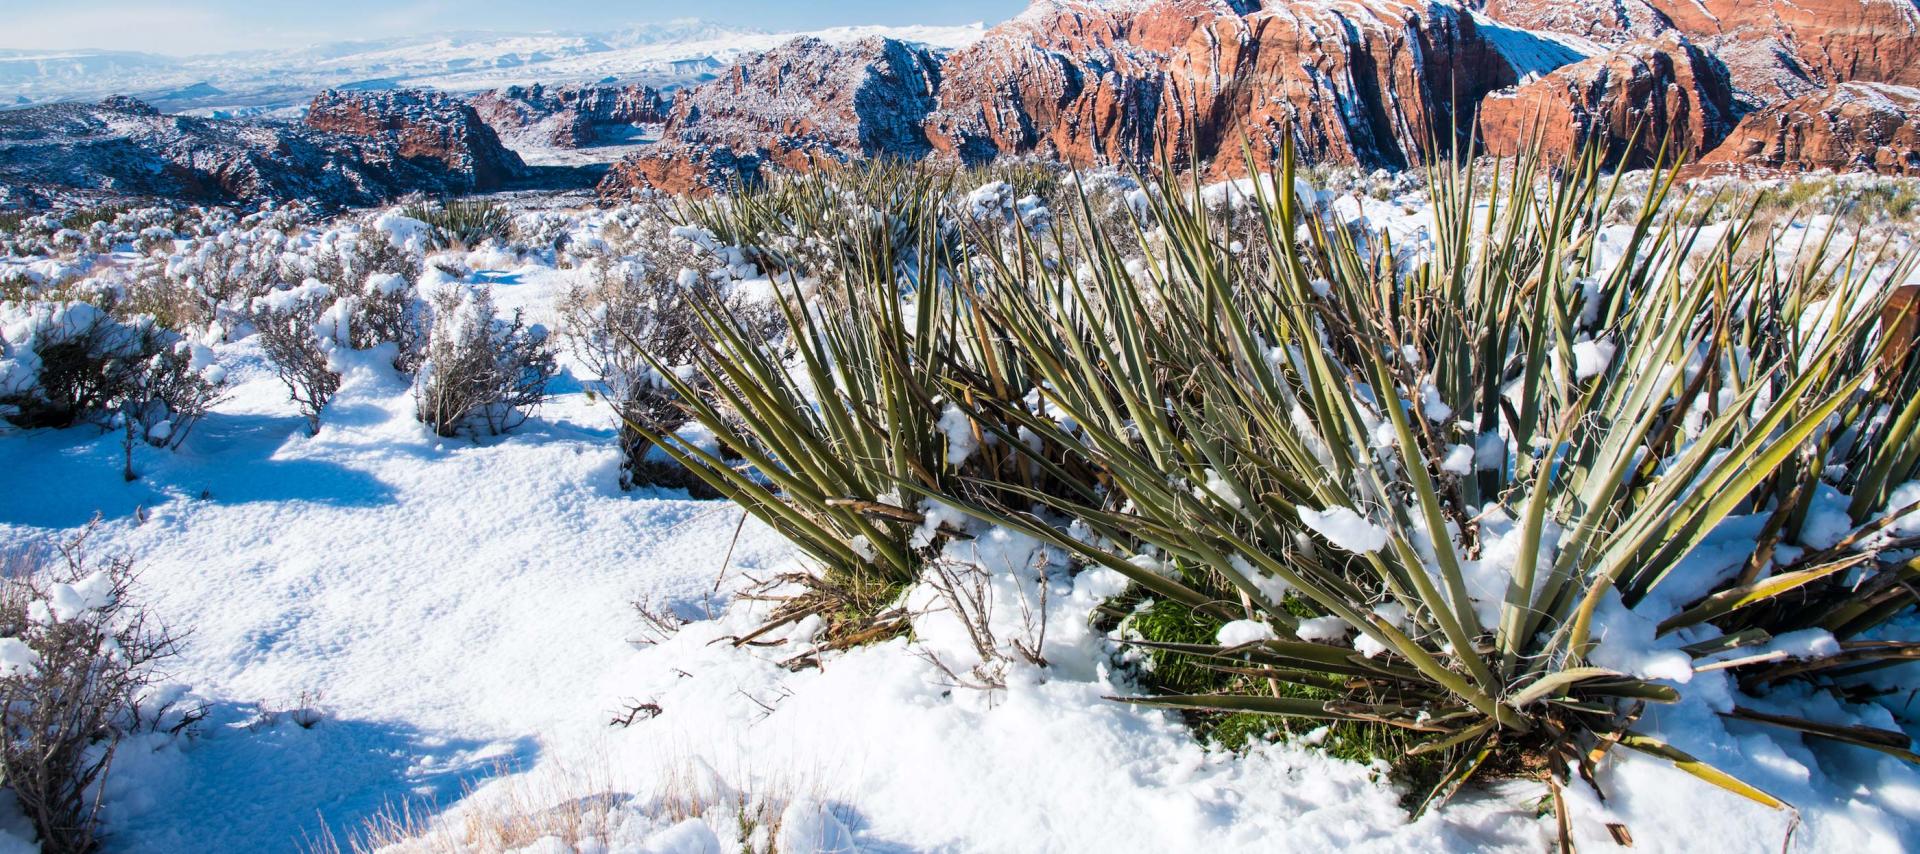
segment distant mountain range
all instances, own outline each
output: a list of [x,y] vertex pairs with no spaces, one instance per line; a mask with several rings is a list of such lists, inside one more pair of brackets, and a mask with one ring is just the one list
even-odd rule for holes
[[960,48],[978,39],[984,27],[844,27],[805,33],[770,33],[687,19],[598,33],[449,32],[389,39],[325,44],[298,50],[259,51],[179,57],[137,52],[0,50],[0,108],[65,101],[91,101],[113,94],[132,95],[166,113],[221,117],[295,114],[317,93],[325,89],[370,90],[421,88],[468,92],[535,83],[632,83],[670,90],[710,80],[743,54],[767,50],[803,34],[839,44],[877,35],[940,48]]

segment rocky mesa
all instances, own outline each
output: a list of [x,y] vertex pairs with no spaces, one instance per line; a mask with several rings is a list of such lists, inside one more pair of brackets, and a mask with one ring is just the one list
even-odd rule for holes
[[[615,199],[638,189],[700,187],[754,173],[763,165],[802,169],[815,158],[893,157],[977,164],[1013,154],[1051,157],[1076,165],[1195,168],[1212,178],[1266,167],[1289,141],[1306,161],[1401,169],[1480,137],[1484,153],[1511,153],[1537,136],[1553,151],[1567,153],[1590,141],[1606,145],[1615,161],[1646,166],[1670,139],[1670,154],[1698,157],[1719,149],[1743,117],[1798,98],[1834,98],[1846,82],[1906,85],[1920,73],[1920,0],[1632,0],[1584,8],[1547,0],[1300,0],[1035,0],[1026,11],[959,51],[940,54],[893,42],[842,46],[797,42],[745,59],[720,79],[676,95],[662,143],[612,170],[600,188]],[[1879,161],[1857,153],[1821,161],[1855,164]],[[1852,146],[1860,135],[1842,133],[1832,143]],[[751,170],[728,175],[729,162]]]
[[503,170],[515,163],[494,151],[423,150],[418,141],[404,146],[396,134],[361,131],[342,133],[297,124],[236,121],[165,115],[139,100],[117,96],[96,104],[61,104],[0,112],[0,183],[9,186],[15,204],[30,206],[77,195],[107,198],[160,197],[205,203],[308,199],[335,206],[372,205],[412,192],[456,195],[476,188],[475,161]]
[[521,158],[505,147],[496,133],[470,104],[447,94],[414,90],[382,91],[351,91],[329,90],[318,95],[309,106],[304,124],[311,129],[334,135],[381,141],[392,145],[400,159],[447,173],[451,177],[464,183],[469,191],[495,190],[526,170]]

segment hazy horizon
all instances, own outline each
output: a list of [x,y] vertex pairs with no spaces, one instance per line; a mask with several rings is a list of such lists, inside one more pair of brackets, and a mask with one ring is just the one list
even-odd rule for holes
[[338,42],[379,40],[448,32],[502,33],[599,32],[689,20],[776,32],[859,25],[957,25],[980,22],[991,25],[1013,16],[1027,5],[1027,0],[960,0],[919,8],[877,0],[745,0],[709,5],[693,15],[684,3],[650,0],[619,3],[531,2],[524,0],[421,0],[397,5],[376,0],[340,0],[324,5],[263,4],[238,0],[192,0],[164,5],[121,1],[70,7],[22,3],[6,0],[0,7],[10,24],[0,35],[0,49],[32,51],[126,51],[178,56],[257,50],[288,49]]

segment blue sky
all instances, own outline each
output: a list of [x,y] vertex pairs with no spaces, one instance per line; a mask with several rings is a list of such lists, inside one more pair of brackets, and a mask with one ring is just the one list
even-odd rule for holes
[[905,2],[898,0],[643,0],[375,0],[179,0],[170,3],[123,0],[77,3],[60,0],[0,0],[0,49],[65,49],[85,47],[177,54],[246,49],[290,47],[321,42],[458,29],[525,31],[554,30],[610,30],[637,23],[689,17],[774,31],[798,30],[850,24],[959,24],[982,20],[991,24],[1010,17],[1026,6],[1026,0],[949,0]]

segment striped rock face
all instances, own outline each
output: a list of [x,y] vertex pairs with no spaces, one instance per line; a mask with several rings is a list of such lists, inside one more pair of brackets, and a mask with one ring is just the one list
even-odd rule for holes
[[[1276,156],[1282,139],[1290,134],[1301,154],[1312,161],[1398,168],[1417,161],[1435,146],[1449,147],[1472,126],[1473,105],[1487,92],[1516,81],[1521,64],[1457,6],[1416,2],[1328,2],[1260,3],[1199,0],[1099,3],[1043,0],[946,62],[940,108],[927,122],[935,147],[970,162],[1005,154],[1043,154],[1081,165],[1120,163],[1151,165],[1164,157],[1180,168],[1197,162],[1213,174],[1244,173],[1243,142],[1262,166]],[[1571,50],[1557,50],[1559,63],[1580,58]]]
[[1766,107],[1746,115],[1723,143],[1700,162],[1705,170],[1732,171],[1748,168],[1774,171],[1869,171],[1890,174],[1920,174],[1920,89],[1883,83],[1845,83],[1826,90]]
[[1491,18],[1531,30],[1572,34],[1605,44],[1616,44],[1677,30],[1723,62],[1742,101],[1751,108],[1849,81],[1871,81],[1920,86],[1920,3],[1913,0],[1620,0],[1616,2],[1583,4],[1552,0],[1486,0],[1481,11]]
[[1675,32],[1635,40],[1603,54],[1561,68],[1518,87],[1488,96],[1480,106],[1481,138],[1488,154],[1515,155],[1537,141],[1549,151],[1568,156],[1590,143],[1602,144],[1628,167],[1650,167],[1665,149],[1669,162],[1681,156],[1691,160],[1720,144],[1735,126],[1731,89],[1725,71],[1707,54]]

